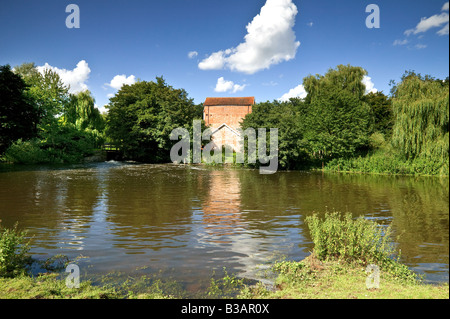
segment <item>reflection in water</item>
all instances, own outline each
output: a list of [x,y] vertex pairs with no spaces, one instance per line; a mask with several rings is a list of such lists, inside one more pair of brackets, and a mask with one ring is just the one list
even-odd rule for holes
[[112,271],[133,271],[138,267],[147,267],[147,272],[156,272],[161,269],[172,269],[178,280],[192,284],[211,275],[212,271],[227,267],[227,271],[251,278],[257,277],[257,268],[263,269],[265,264],[282,256],[297,260],[303,259],[313,247],[304,218],[313,213],[328,210],[350,211],[354,216],[363,215],[382,224],[392,223],[396,242],[402,251],[402,260],[419,272],[425,272],[429,280],[448,281],[449,218],[448,179],[306,173],[302,172],[281,172],[271,175],[260,175],[257,170],[207,168],[202,166],[146,165],[110,162],[96,164],[59,167],[33,167],[16,170],[0,170],[0,218],[4,227],[12,227],[16,221],[33,236],[32,253],[44,258],[57,254],[66,254],[70,259],[81,255],[89,257],[81,267],[90,273],[106,273]]
[[209,186],[208,196],[203,203],[203,218],[202,222],[206,225],[205,227],[206,233],[210,235],[210,241],[220,243],[230,243],[234,240],[229,236],[237,232],[239,228],[244,227],[241,216],[240,189],[240,185],[236,171],[222,172],[224,171],[214,171],[209,174],[211,179]]

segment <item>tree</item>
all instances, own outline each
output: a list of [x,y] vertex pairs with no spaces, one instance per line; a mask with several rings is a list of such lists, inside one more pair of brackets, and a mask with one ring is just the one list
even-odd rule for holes
[[362,100],[370,106],[372,112],[373,120],[373,132],[379,132],[383,134],[386,139],[390,138],[392,132],[393,120],[392,107],[392,103],[391,99],[382,92],[378,92],[374,93],[371,92],[363,96]]
[[446,163],[448,171],[449,145],[449,88],[448,81],[437,80],[429,76],[424,77],[413,72],[407,72],[403,77],[401,83],[396,86],[392,103],[395,122],[393,129],[392,142],[393,146],[401,152],[407,159],[421,157],[434,161],[438,161],[442,163]]
[[329,89],[337,89],[346,91],[360,99],[364,96],[366,88],[362,81],[364,76],[367,75],[367,71],[360,67],[356,67],[349,65],[339,65],[334,69],[329,69],[327,73],[324,76],[317,74],[315,76],[311,75],[303,79],[303,84],[308,94],[305,101],[310,103],[312,99],[319,96]]
[[54,125],[58,118],[63,112],[69,101],[69,89],[62,81],[59,75],[55,72],[46,68],[42,74],[37,69],[34,63],[25,63],[14,68],[14,72],[22,76],[29,87],[27,94],[28,98],[33,101],[39,114],[41,128],[45,129],[52,125]]
[[363,101],[365,86],[362,81],[367,72],[359,67],[339,65],[336,69],[331,69],[323,76],[318,75],[306,77],[303,83],[308,94],[304,101],[308,104],[306,115],[301,118],[306,129],[305,137],[308,139],[310,151],[315,158],[322,158],[351,157],[356,153],[368,147],[369,135],[371,131],[370,106]]
[[37,132],[38,113],[29,99],[27,95],[28,88],[23,79],[18,75],[13,73],[9,65],[0,66],[0,155],[15,141],[19,139],[29,139],[35,136]]
[[123,152],[125,158],[146,162],[170,162],[170,150],[175,141],[170,141],[170,134],[174,128],[185,128],[192,132],[193,120],[199,116],[198,108],[188,96],[184,89],[175,89],[167,84],[162,77],[157,77],[155,82],[140,81],[132,85],[124,85],[110,101],[107,119],[107,135]]
[[98,132],[102,132],[105,126],[104,120],[99,110],[95,106],[95,101],[90,91],[86,90],[75,94],[71,94],[70,97],[69,102],[64,110],[64,122],[74,124],[78,128],[82,130],[88,129],[93,130],[97,130]]
[[[252,108],[252,113],[248,114],[242,122],[241,127],[244,130],[252,128],[257,132],[258,128],[266,128],[266,138],[269,139],[269,130],[272,128],[278,128],[278,163],[281,169],[297,169],[305,167],[309,161],[309,157],[306,151],[306,143],[304,136],[303,128],[299,124],[300,109],[302,101],[280,102],[275,100],[272,102],[265,102],[257,104]],[[269,146],[269,141],[267,140],[266,145]],[[257,145],[260,137],[258,135]]]

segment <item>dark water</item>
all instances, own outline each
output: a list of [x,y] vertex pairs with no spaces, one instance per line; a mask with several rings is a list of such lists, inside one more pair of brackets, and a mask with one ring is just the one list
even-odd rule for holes
[[10,227],[16,222],[33,236],[32,254],[43,259],[56,254],[64,254],[72,258],[82,255],[86,257],[79,262],[82,274],[105,274],[116,271],[130,273],[140,269],[145,273],[166,273],[195,290],[197,284],[209,279],[213,271],[222,270],[225,266],[227,271],[248,278],[260,278],[260,273],[270,262],[284,257],[301,261],[313,248],[304,218],[314,212],[334,211],[350,211],[354,216],[363,215],[384,224],[393,223],[395,240],[402,252],[402,261],[432,282],[448,281],[449,247],[449,179],[329,174],[302,172],[279,172],[273,175],[260,175],[258,170],[231,169],[164,165],[148,165],[113,162],[95,164],[57,167],[0,167],[0,218],[5,227]]

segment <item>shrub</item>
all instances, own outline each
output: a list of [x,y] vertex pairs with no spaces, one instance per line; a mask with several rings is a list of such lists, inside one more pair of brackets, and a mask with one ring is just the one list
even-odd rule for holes
[[28,254],[29,248],[29,242],[26,238],[26,232],[17,230],[17,224],[11,229],[5,229],[0,225],[0,277],[14,277],[26,273],[26,266],[31,262],[31,258]]
[[13,143],[6,151],[4,156],[7,161],[15,163],[26,164],[32,164],[45,163],[49,161],[48,155],[46,153],[41,147],[41,143],[38,139],[34,139],[26,141],[19,140]]
[[342,158],[334,159],[328,162],[325,167],[325,170],[330,171],[355,172],[382,174],[422,175],[449,176],[449,163],[448,159],[443,161],[439,160],[433,160],[422,156],[412,159],[406,160],[397,154],[390,154],[384,150],[378,150],[364,157],[357,157],[346,159]]
[[338,212],[332,213],[326,213],[323,220],[319,218],[316,214],[307,217],[306,221],[310,230],[312,239],[315,245],[314,252],[319,260],[325,261],[338,259],[350,263],[354,263],[362,265],[375,264],[395,278],[411,282],[415,281],[417,276],[405,265],[398,261],[400,257],[396,252],[394,245],[391,239],[391,224],[387,227],[382,227],[373,221],[365,219],[361,216],[354,220],[350,213],[342,214]]
[[317,215],[309,216],[306,219],[315,245],[314,250],[319,259],[323,260],[329,258],[341,258],[348,261],[356,261],[364,264],[377,263],[389,257],[394,253],[394,249],[390,239],[391,228],[390,226],[385,229],[381,228],[377,224],[362,217],[353,220],[351,214],[347,213],[342,216],[337,212],[332,213],[326,213],[323,221]]

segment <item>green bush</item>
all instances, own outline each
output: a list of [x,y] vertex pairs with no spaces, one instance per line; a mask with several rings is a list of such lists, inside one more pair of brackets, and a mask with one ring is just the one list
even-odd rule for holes
[[26,273],[27,264],[28,266],[31,262],[31,258],[28,254],[29,248],[29,242],[26,238],[26,232],[17,230],[17,224],[11,229],[5,229],[0,225],[0,277],[15,277]]
[[77,163],[82,162],[83,158],[94,154],[94,149],[103,143],[103,138],[99,132],[95,130],[82,130],[78,129],[73,125],[66,125],[53,128],[50,131],[42,132],[40,137],[26,141],[19,140],[12,144],[6,151],[4,155],[5,160],[17,164],[35,164],[58,163]]
[[6,151],[4,155],[5,160],[9,162],[24,164],[30,164],[45,163],[49,161],[49,158],[47,154],[41,147],[41,141],[37,139],[27,140],[29,141],[23,141],[20,139],[13,143]]
[[364,264],[377,263],[393,255],[394,249],[390,239],[391,227],[384,228],[380,227],[375,223],[362,217],[353,220],[351,214],[347,213],[342,216],[337,212],[325,214],[325,217],[322,221],[317,215],[307,216],[306,221],[311,233],[312,239],[315,245],[314,250],[320,260],[324,260],[328,258],[340,258],[349,261],[356,261]]
[[390,154],[387,152],[380,150],[368,155],[364,157],[356,157],[347,159],[341,158],[331,160],[325,165],[324,169],[327,171],[354,172],[363,173],[390,174],[415,175],[424,175],[447,176],[449,175],[449,164],[448,160],[435,160],[421,156],[413,159],[406,160],[395,154]]

